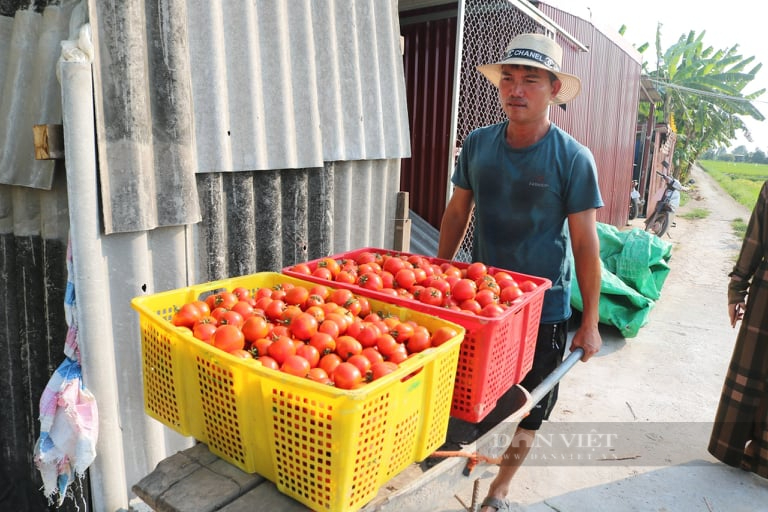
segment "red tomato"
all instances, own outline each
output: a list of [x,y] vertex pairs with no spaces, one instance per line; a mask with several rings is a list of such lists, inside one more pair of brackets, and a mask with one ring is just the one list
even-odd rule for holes
[[335,321],[326,317],[326,319],[322,322],[320,324],[318,328],[318,333],[323,333],[329,336],[334,339],[338,337],[341,333],[341,329],[338,322]]
[[293,354],[295,355],[288,355],[279,369],[283,372],[300,377],[306,377],[311,368],[309,361],[299,355]]
[[171,321],[174,326],[182,326],[192,328],[194,324],[202,318],[203,314],[197,306],[191,303],[186,303],[179,308],[174,314]]
[[244,323],[244,319],[242,315],[236,311],[232,310],[227,310],[222,313],[218,321],[218,325],[232,325],[240,329]]
[[500,297],[491,289],[487,288],[478,291],[474,299],[483,307],[491,303],[498,303]]
[[360,275],[357,280],[357,285],[363,288],[371,290],[379,290],[383,288],[383,281],[381,275],[372,271],[368,271]]
[[380,353],[386,358],[395,350],[398,344],[394,337],[389,334],[383,334],[377,338],[376,342],[376,346]]
[[273,339],[263,338],[259,338],[251,343],[251,350],[256,357],[268,356],[268,350],[269,346],[273,343]]
[[487,274],[488,270],[487,266],[481,262],[472,262],[466,269],[466,277],[475,281],[479,278]]
[[301,263],[294,265],[291,269],[292,271],[302,275],[311,275],[312,271],[310,267],[307,263]]
[[394,276],[394,278],[396,287],[403,288],[409,290],[413,287],[416,282],[416,275],[413,269],[409,268],[401,268]]
[[355,272],[347,270],[342,270],[335,276],[334,281],[347,284],[355,284],[357,280],[357,275]]
[[321,355],[320,351],[314,346],[310,344],[303,344],[296,349],[296,355],[302,357],[308,361],[311,368],[316,367],[319,363]]
[[499,293],[501,289],[497,282],[496,282],[491,276],[487,275],[477,280],[478,290],[489,289],[493,291],[497,294]]
[[331,353],[321,357],[318,367],[323,369],[330,376],[339,364],[343,362],[341,358],[335,353]]
[[269,368],[275,370],[279,370],[280,366],[272,357],[266,356],[260,356],[258,359],[261,363],[263,367]]
[[334,279],[332,272],[328,268],[317,266],[312,272],[312,276],[322,279],[328,280],[330,281]]
[[390,328],[389,334],[399,343],[403,343],[408,339],[414,334],[414,328],[411,324],[404,322],[398,322],[394,327]]
[[398,364],[404,361],[408,358],[408,352],[404,344],[398,344],[392,352],[387,356],[387,360],[392,362]]
[[342,389],[353,389],[359,387],[363,381],[363,377],[361,372],[354,364],[347,362],[341,362],[334,370],[331,377],[336,387]]
[[506,286],[513,285],[517,285],[517,283],[513,276],[509,272],[503,271],[498,271],[493,274],[494,278],[499,285],[501,289],[505,288]]
[[280,365],[284,363],[288,356],[296,354],[296,347],[292,339],[286,336],[281,336],[268,346],[268,355],[271,357]]
[[310,295],[316,295],[322,298],[323,302],[327,299],[330,294],[330,290],[327,286],[319,284],[315,284],[310,290]]
[[237,296],[240,301],[248,299],[251,295],[250,290],[244,287],[240,286],[233,289],[232,292],[233,293]]
[[331,291],[329,296],[327,300],[336,304],[343,307],[346,307],[346,304],[354,299],[354,295],[351,290],[340,288],[338,288]]
[[334,278],[338,274],[341,269],[340,263],[334,259],[330,257],[324,257],[319,260],[317,264],[317,268],[325,268],[330,271],[332,277]]
[[300,308],[304,308],[310,293],[308,289],[301,286],[296,286],[286,291],[286,294],[283,300],[286,304],[291,305],[299,306]]
[[387,271],[383,271],[379,274],[382,281],[382,289],[390,288],[394,288],[394,275]]
[[431,345],[435,347],[439,346],[452,339],[458,335],[457,330],[452,327],[448,326],[442,326],[433,332],[431,338]]
[[230,352],[231,355],[244,359],[253,359],[253,355],[249,352],[243,349],[237,349],[235,350]]
[[244,348],[245,342],[244,336],[238,327],[230,324],[226,324],[217,327],[215,332],[211,335],[211,344],[216,347],[226,352]]
[[321,384],[325,384],[332,385],[333,382],[328,375],[326,371],[319,367],[315,367],[310,369],[307,375],[307,378]]
[[483,307],[478,316],[489,317],[497,317],[503,314],[505,310],[502,306],[496,303],[490,303]]
[[319,325],[317,319],[312,314],[305,312],[301,312],[291,320],[289,326],[289,330],[294,337],[300,340],[309,340],[312,336],[318,332]]
[[499,297],[499,301],[506,304],[511,304],[524,295],[524,292],[516,285],[509,285],[501,290]]
[[368,358],[361,354],[357,354],[350,357],[347,362],[352,364],[356,366],[360,371],[364,381],[368,382],[371,380],[370,369],[372,364]]
[[371,364],[375,364],[375,363],[384,361],[383,355],[374,347],[368,347],[363,349],[361,355],[365,357],[369,360]]
[[430,286],[440,290],[444,297],[449,295],[451,289],[451,285],[448,280],[442,277],[435,275],[428,281]]
[[436,306],[441,306],[443,299],[443,293],[438,289],[431,286],[427,286],[420,294],[419,292],[418,300],[425,304]]
[[363,347],[359,341],[352,336],[342,335],[337,338],[336,343],[336,353],[345,361],[351,356],[362,352]]
[[347,313],[355,317],[361,314],[362,310],[362,303],[358,298],[354,298],[343,307],[347,310]]
[[[339,312],[333,312],[331,313],[327,313],[325,321],[323,322],[323,326],[329,322],[335,323],[337,326],[337,334],[333,337],[337,337],[344,334],[351,323],[346,316]],[[330,328],[322,328],[320,332],[327,332],[332,335],[334,335]]]
[[390,361],[382,361],[371,365],[371,379],[376,380],[385,376],[397,370],[399,365]]
[[482,309],[482,307],[476,300],[472,299],[468,299],[463,301],[459,304],[459,308],[465,311],[476,315],[479,314]]
[[323,332],[318,332],[312,336],[309,341],[309,344],[315,347],[318,351],[321,356],[334,352],[336,347],[336,342],[334,337],[327,333]]
[[208,304],[204,301],[196,300],[198,301],[193,301],[192,304],[196,306],[200,311],[203,317],[209,315],[211,310]]
[[221,292],[208,297],[206,301],[211,309],[212,310],[218,307],[223,307],[226,309],[231,309],[239,300],[238,296],[232,292]]
[[363,348],[374,347],[377,339],[382,333],[377,324],[372,322],[361,322],[361,327],[356,337],[362,346]]
[[469,299],[474,299],[477,292],[477,286],[474,280],[463,278],[455,282],[451,289],[451,296],[460,303]]
[[196,323],[193,329],[193,336],[198,339],[202,341],[209,342],[214,332],[216,331],[217,327],[214,323]]
[[423,351],[431,347],[431,341],[430,334],[425,330],[418,330],[413,333],[405,343],[405,346],[409,354],[418,353]]
[[358,265],[371,262],[376,261],[377,256],[374,252],[370,251],[361,251],[355,258],[355,263]]
[[534,282],[530,280],[526,280],[522,282],[521,282],[519,286],[522,291],[526,293],[530,292],[538,288],[538,285]]
[[426,280],[428,276],[425,270],[419,267],[414,267],[413,270],[415,278],[415,283],[419,285],[423,284]]
[[268,319],[272,321],[277,321],[281,318],[284,311],[287,307],[287,305],[284,301],[277,299],[272,299],[269,303],[264,309],[265,314]]
[[257,290],[255,294],[255,297],[257,300],[263,298],[270,298],[272,295],[273,291],[271,288],[265,287]]
[[233,311],[238,313],[245,319],[252,315],[255,309],[253,305],[249,302],[249,298],[244,300],[240,300],[230,309]]
[[444,276],[448,277],[452,277],[461,278],[462,276],[462,271],[456,266],[452,264],[448,263],[449,264],[441,265],[441,269]]
[[324,321],[326,313],[322,307],[318,305],[314,305],[306,308],[304,312],[313,316],[318,323],[318,325]]

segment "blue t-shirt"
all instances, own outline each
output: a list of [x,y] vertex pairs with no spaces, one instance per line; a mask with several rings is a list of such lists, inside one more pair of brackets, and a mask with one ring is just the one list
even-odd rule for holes
[[455,186],[473,191],[475,206],[475,222],[472,253],[473,260],[520,273],[549,278],[553,286],[545,294],[541,323],[553,323],[566,320],[571,316],[570,293],[572,274],[570,253],[571,249],[566,219],[569,214],[603,206],[594,158],[591,151],[552,123],[547,134],[533,146],[514,150],[506,141],[507,122],[475,129],[465,139],[451,180]]

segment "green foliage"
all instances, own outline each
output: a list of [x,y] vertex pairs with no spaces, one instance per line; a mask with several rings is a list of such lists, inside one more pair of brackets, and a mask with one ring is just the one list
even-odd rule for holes
[[768,177],[768,165],[742,162],[729,162],[706,160],[700,160],[699,165],[717,181],[723,189],[739,203],[751,210],[755,204],[763,183]]
[[702,208],[696,208],[679,216],[683,218],[691,220],[700,219],[706,218],[709,215],[710,211],[706,209]]
[[761,68],[762,64],[753,64],[755,57],[743,57],[739,53],[737,44],[727,48],[718,50],[704,44],[705,31],[697,34],[693,31],[680,36],[677,42],[664,51],[660,48],[661,24],[657,26],[656,43],[657,69],[649,73],[663,98],[663,103],[658,110],[662,122],[673,120],[677,136],[673,164],[679,179],[684,180],[693,164],[709,149],[728,145],[736,136],[737,129],[749,134],[741,118],[746,115],[762,122],[766,117],[750,102],[764,93],[764,89],[750,93],[745,91]]
[[738,218],[731,221],[731,226],[735,234],[739,239],[743,239],[746,233],[747,227],[747,223],[742,218]]

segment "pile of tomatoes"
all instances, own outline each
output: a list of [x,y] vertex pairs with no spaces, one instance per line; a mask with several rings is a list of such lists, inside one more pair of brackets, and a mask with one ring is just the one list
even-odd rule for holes
[[289,268],[294,273],[339,282],[399,298],[413,300],[432,306],[442,307],[486,317],[496,317],[502,315],[506,309],[524,300],[524,295],[536,289],[538,284],[527,278],[518,282],[512,273],[501,270],[490,271],[488,266],[481,262],[474,262],[460,267],[451,262],[436,260],[421,255],[401,253],[382,253],[371,251],[361,251],[352,258],[336,259],[332,257],[321,258],[313,264],[301,263]]
[[178,328],[189,330],[194,337],[238,357],[257,360],[262,366],[344,389],[353,389],[395,371],[400,363],[412,355],[442,344],[458,335],[457,330],[449,326],[441,326],[432,332],[412,320],[401,320],[398,316],[372,311],[368,299],[347,289],[334,289],[320,284],[306,287],[286,282],[275,286],[259,288],[253,292],[243,287],[211,294],[203,300],[186,303],[177,309],[170,321]]

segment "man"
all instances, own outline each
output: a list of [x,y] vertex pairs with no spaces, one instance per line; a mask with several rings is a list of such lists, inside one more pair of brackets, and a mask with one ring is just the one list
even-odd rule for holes
[[[581,324],[572,340],[571,350],[579,346],[584,349],[583,362],[599,351],[602,342],[598,327],[598,306],[600,287],[599,241],[596,229],[596,209],[603,206],[597,182],[596,166],[591,151],[549,121],[549,105],[570,102],[580,91],[580,79],[560,71],[562,48],[550,38],[540,34],[522,34],[511,41],[501,61],[477,67],[498,88],[500,102],[508,121],[474,130],[465,140],[452,179],[455,188],[441,222],[438,258],[453,259],[462,241],[474,209],[475,222],[472,253],[473,260],[522,273],[549,278],[553,283],[545,296],[533,367],[522,383],[530,391],[562,362],[568,332],[567,323],[570,316],[570,285],[572,273],[568,251],[571,245],[576,275],[584,303]],[[527,455],[536,431],[549,416],[557,396],[556,387],[519,424],[482,506],[481,512],[511,510],[506,499],[513,476]]]

